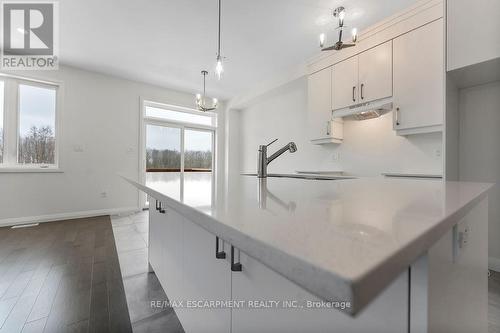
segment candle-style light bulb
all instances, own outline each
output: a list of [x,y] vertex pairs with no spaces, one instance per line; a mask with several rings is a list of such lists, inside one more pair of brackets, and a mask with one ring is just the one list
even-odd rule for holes
[[325,33],[322,33],[319,35],[319,39],[320,47],[323,48],[326,40],[326,36]]
[[219,55],[218,54],[216,63],[215,72],[216,74],[218,79],[220,80],[223,72],[223,68],[222,57]]
[[338,16],[340,21],[343,23],[345,16],[345,10],[343,10],[339,12]]
[[357,40],[357,30],[358,29],[354,28],[352,30],[352,41],[355,43]]

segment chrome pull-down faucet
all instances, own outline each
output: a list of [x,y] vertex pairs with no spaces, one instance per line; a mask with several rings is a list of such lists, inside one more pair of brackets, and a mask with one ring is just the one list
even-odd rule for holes
[[258,152],[258,161],[257,174],[258,178],[267,178],[267,165],[288,150],[291,154],[297,151],[296,143],[290,142],[286,145],[277,151],[269,157],[267,157],[267,147],[279,139],[276,139],[266,145],[260,145]]

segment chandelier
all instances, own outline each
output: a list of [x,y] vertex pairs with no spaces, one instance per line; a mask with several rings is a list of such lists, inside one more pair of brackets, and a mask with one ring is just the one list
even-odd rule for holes
[[205,86],[206,88],[206,76],[208,73],[208,71],[204,70],[200,72],[203,76],[203,94],[196,94],[196,103],[197,109],[204,112],[208,111],[212,111],[218,108],[218,102],[217,98],[213,98],[210,105],[207,104],[206,91]]
[[320,42],[320,47],[322,51],[339,50],[349,47],[355,46],[357,39],[357,29],[355,28],[352,29],[352,39],[350,43],[346,43],[342,41],[344,31],[346,27],[344,25],[345,11],[345,7],[337,7],[333,12],[333,16],[338,19],[338,25],[336,29],[338,32],[338,39],[336,43],[328,47],[324,47],[326,39],[326,33],[321,33],[319,38]]

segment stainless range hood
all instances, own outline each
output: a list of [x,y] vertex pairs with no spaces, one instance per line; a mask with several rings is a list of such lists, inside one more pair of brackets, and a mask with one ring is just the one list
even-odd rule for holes
[[392,97],[381,99],[374,101],[361,103],[345,108],[332,111],[332,116],[335,118],[344,118],[358,120],[364,120],[369,119],[376,118],[388,112],[392,111],[393,107]]

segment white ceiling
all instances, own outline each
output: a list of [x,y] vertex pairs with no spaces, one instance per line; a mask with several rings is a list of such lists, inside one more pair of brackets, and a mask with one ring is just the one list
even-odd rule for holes
[[[217,0],[60,0],[60,58],[62,63],[78,67],[194,93],[201,88],[201,70],[206,69],[213,73],[216,51],[217,13]],[[244,93],[262,80],[305,60],[319,52],[317,38],[318,34],[323,31],[332,32],[335,24],[330,10],[342,4],[347,9],[346,24],[360,30],[410,5],[414,0],[223,0],[223,34],[222,53],[226,57],[224,78],[219,82],[212,74],[207,81],[207,93],[225,100]]]

